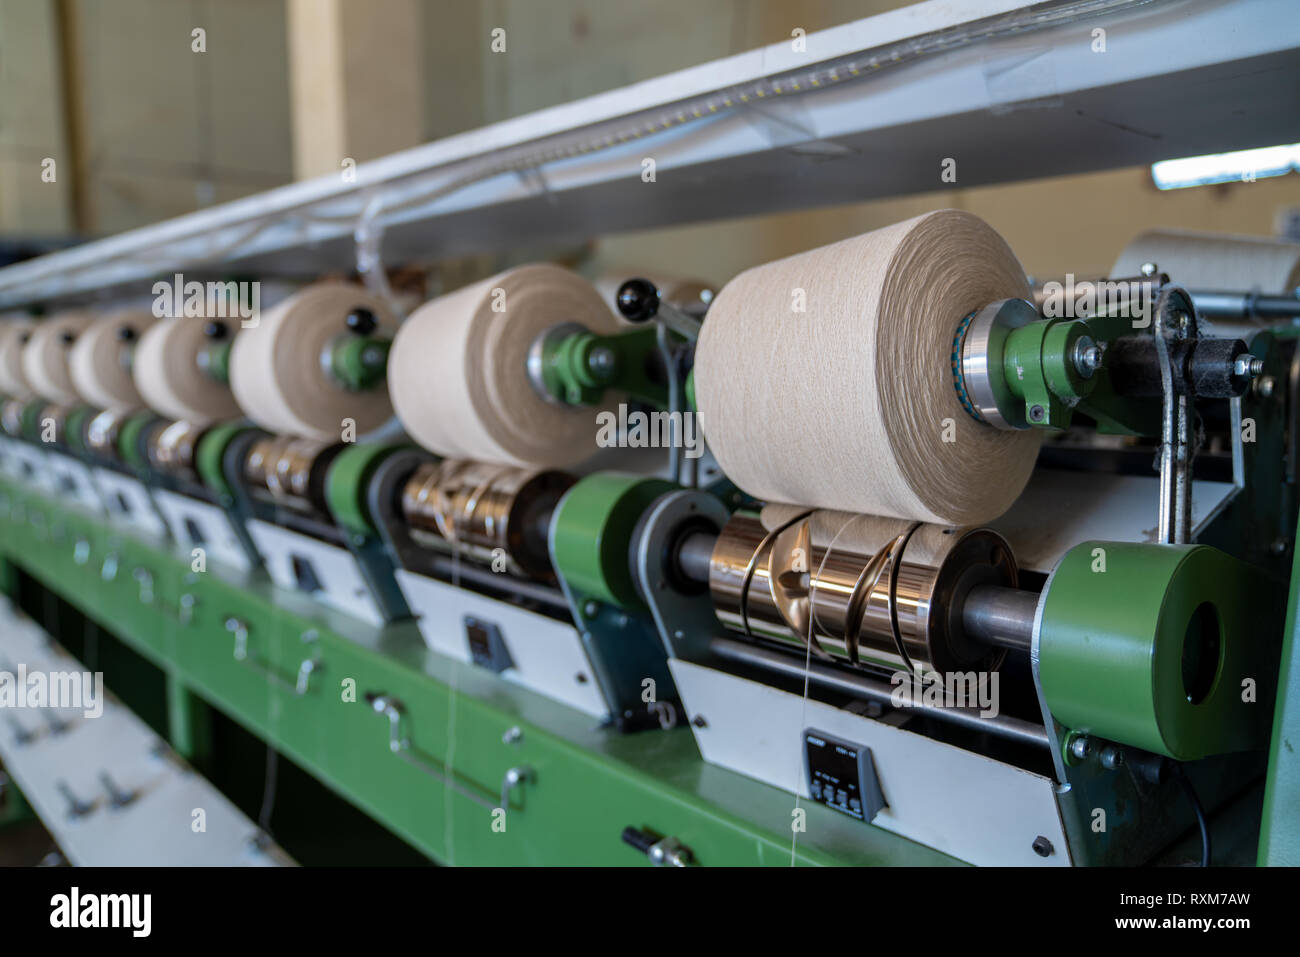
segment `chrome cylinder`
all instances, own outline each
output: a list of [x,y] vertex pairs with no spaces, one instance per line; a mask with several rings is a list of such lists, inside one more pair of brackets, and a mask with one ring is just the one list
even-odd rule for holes
[[176,476],[195,477],[194,456],[198,441],[204,429],[179,419],[153,431],[145,442],[149,464],[156,469]]
[[117,443],[121,425],[131,413],[126,411],[105,410],[94,416],[86,427],[86,441],[88,449],[99,457],[112,460],[118,458]]
[[0,406],[0,426],[6,435],[13,438],[22,438],[22,424],[23,412],[27,403],[24,399],[9,399]]
[[808,511],[768,525],[754,513],[736,513],[720,533],[710,563],[709,586],[715,609],[722,624],[743,634],[787,642],[816,659],[843,662],[876,671],[921,670],[947,672],[997,669],[1006,653],[966,634],[961,613],[968,593],[978,585],[1016,586],[1017,572],[1012,552],[1002,536],[988,529],[953,529],[927,524],[825,511]]
[[452,550],[464,556],[495,565],[504,559],[508,571],[544,581],[554,581],[547,542],[550,516],[561,497],[575,479],[564,472],[490,465],[471,461],[449,459],[421,466],[404,485],[400,503],[409,524],[432,534]]
[[253,487],[266,490],[277,503],[302,511],[329,512],[324,492],[325,473],[334,456],[324,454],[338,448],[339,444],[287,435],[266,437],[253,442],[244,462],[244,477]]

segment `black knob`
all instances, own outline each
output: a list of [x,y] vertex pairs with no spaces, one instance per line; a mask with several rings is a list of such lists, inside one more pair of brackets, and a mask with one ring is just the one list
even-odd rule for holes
[[221,340],[227,337],[229,333],[229,328],[226,322],[213,320],[206,323],[203,330],[204,335],[210,339],[217,340]]
[[122,342],[129,342],[134,341],[137,335],[136,331],[133,327],[127,326],[121,326],[116,333],[116,338]]
[[623,283],[617,293],[616,302],[619,313],[628,320],[634,322],[642,322],[651,318],[657,313],[660,303],[659,293],[655,285],[648,280],[640,278],[633,278]]
[[642,830],[632,826],[628,826],[622,832],[621,837],[623,842],[643,853],[648,853],[650,849],[657,841],[655,837]]
[[377,328],[378,322],[374,312],[367,308],[359,307],[348,314],[345,318],[345,324],[348,330],[360,336],[370,335]]
[[75,341],[76,337],[75,333],[71,331],[65,331],[60,334],[60,342],[66,346],[70,346]]

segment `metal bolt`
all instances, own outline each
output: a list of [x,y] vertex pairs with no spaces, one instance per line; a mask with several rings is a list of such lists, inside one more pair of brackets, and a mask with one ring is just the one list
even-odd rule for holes
[[1122,750],[1112,744],[1107,744],[1101,749],[1099,760],[1102,766],[1108,770],[1114,770],[1120,767],[1123,763],[1123,754]]
[[591,351],[588,357],[588,364],[590,371],[600,377],[610,374],[615,370],[617,358],[613,350],[605,346],[598,346]]
[[1091,754],[1091,741],[1086,735],[1076,735],[1070,742],[1069,747],[1071,756],[1080,761],[1084,760]]
[[1090,379],[1101,366],[1102,351],[1090,336],[1083,336],[1075,343],[1073,361],[1076,371],[1085,379]]
[[502,741],[506,744],[516,744],[522,741],[523,737],[523,733],[521,728],[517,726],[512,726],[503,734]]
[[1140,272],[1142,276],[1149,277],[1154,276],[1157,271],[1157,264],[1153,262],[1145,262],[1140,267]]
[[588,600],[583,607],[583,614],[589,618],[594,617],[599,613],[600,607],[599,603],[593,600]]
[[1038,855],[1045,858],[1051,856],[1054,852],[1054,847],[1049,839],[1041,835],[1036,837],[1032,844],[1033,851]]
[[1261,397],[1267,399],[1273,394],[1275,386],[1275,380],[1273,376],[1265,376],[1255,380],[1255,392]]
[[1029,411],[1029,416],[1032,421],[1037,422],[1042,421],[1045,416],[1045,410],[1043,406],[1039,405],[1033,405]]
[[1248,352],[1237,357],[1234,363],[1233,371],[1236,376],[1250,378],[1256,377],[1262,373],[1264,364],[1263,359],[1255,357]]
[[707,727],[708,723],[703,715],[697,714],[692,720],[692,724],[696,727],[702,729]]

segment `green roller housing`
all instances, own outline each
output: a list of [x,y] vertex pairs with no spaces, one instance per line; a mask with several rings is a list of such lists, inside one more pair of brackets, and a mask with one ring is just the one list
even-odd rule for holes
[[1282,592],[1259,570],[1209,546],[1087,542],[1068,551],[1051,578],[1041,612],[1039,659],[1041,687],[1054,718],[1072,730],[1182,760],[1267,747],[1274,673],[1267,637],[1278,632]]

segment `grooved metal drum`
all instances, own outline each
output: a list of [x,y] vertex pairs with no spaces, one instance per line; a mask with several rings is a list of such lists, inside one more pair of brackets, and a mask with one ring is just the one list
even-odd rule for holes
[[541,580],[554,580],[547,543],[549,515],[574,479],[565,472],[503,466],[460,460],[446,460],[419,468],[408,481],[402,492],[402,510],[411,525],[434,533],[461,553],[484,562],[493,562],[499,548],[519,573]]
[[968,639],[961,621],[963,599],[975,585],[1015,586],[1017,575],[1011,549],[1000,535],[988,529],[961,529],[839,512],[789,510],[775,520],[744,512],[735,514],[719,535],[710,564],[709,588],[719,620],[727,627],[750,636],[778,640],[821,660],[842,662],[873,670],[980,671],[999,668],[1006,652]]

